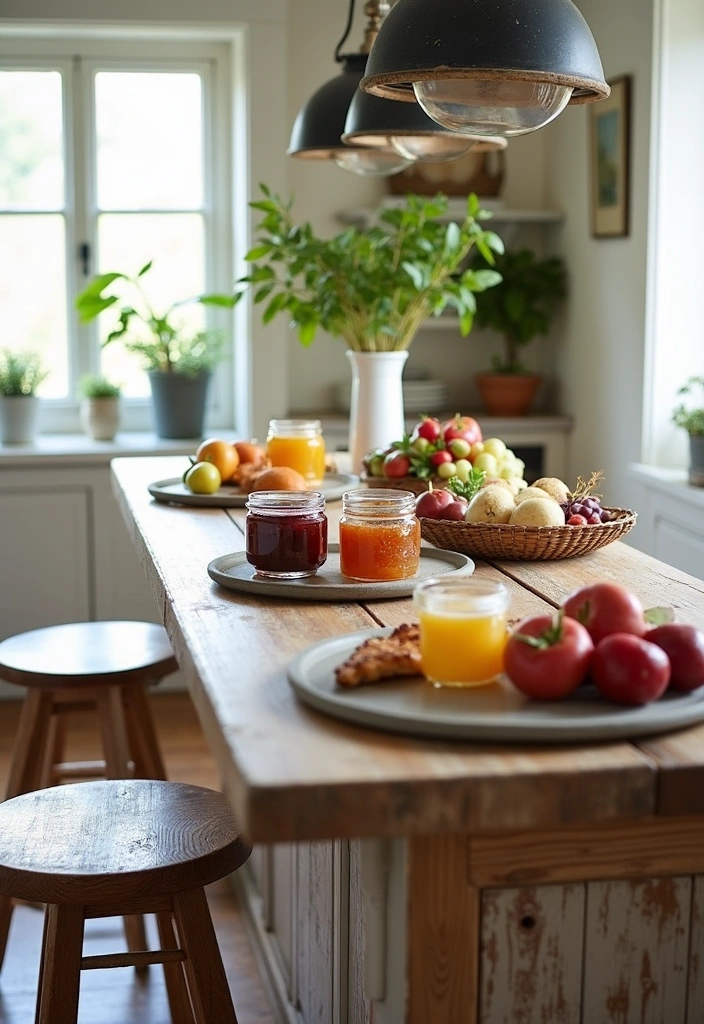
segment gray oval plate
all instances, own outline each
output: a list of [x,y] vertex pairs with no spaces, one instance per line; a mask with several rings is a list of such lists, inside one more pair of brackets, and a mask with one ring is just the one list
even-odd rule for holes
[[[185,485],[179,476],[153,482],[148,487],[149,493],[159,502],[188,506],[222,508],[244,508],[248,495],[236,486],[223,485],[218,491],[212,494],[193,494]],[[340,499],[345,491],[358,486],[360,477],[352,474],[330,473],[325,475],[320,491],[328,502]]]
[[228,589],[265,596],[284,597],[290,599],[324,601],[343,601],[402,598],[410,596],[420,580],[450,572],[468,575],[474,572],[474,562],[465,555],[439,549],[422,548],[418,572],[414,577],[405,580],[371,583],[356,581],[342,575],[339,566],[339,544],[331,543],[328,547],[328,560],[314,576],[291,580],[276,580],[257,575],[253,567],[248,563],[244,551],[218,557],[208,564],[208,573],[213,580]]
[[334,671],[366,638],[390,634],[391,629],[370,629],[325,640],[301,652],[288,663],[288,678],[300,699],[318,710],[336,718],[386,731],[452,740],[558,743],[569,741],[601,741],[663,733],[704,721],[704,686],[691,693],[669,693],[657,701],[642,707],[629,707],[608,702],[592,687],[585,687],[569,698],[558,702],[537,702],[525,697],[504,677],[492,685],[465,689],[433,688],[421,677],[408,677],[347,689],[336,685]]

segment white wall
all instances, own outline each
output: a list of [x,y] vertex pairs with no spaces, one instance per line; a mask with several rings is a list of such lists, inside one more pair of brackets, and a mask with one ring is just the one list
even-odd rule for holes
[[602,469],[605,477],[604,493],[610,504],[628,504],[628,486],[624,473],[629,462],[639,461],[641,450],[646,324],[646,275],[653,25],[653,0],[580,0],[578,5],[595,35],[607,78],[628,74],[633,75],[631,149],[631,229],[628,238],[596,239],[590,237],[588,125],[590,106],[569,109],[543,132],[546,142],[547,204],[563,206],[567,217],[558,245],[567,262],[570,276],[570,297],[563,322],[565,335],[557,349],[557,368],[562,381],[564,411],[573,415],[576,423],[571,452],[571,475],[588,475],[593,469]]

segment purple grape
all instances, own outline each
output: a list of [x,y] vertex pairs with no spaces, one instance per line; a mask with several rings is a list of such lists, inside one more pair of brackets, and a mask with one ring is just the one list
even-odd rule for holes
[[602,523],[607,523],[612,521],[612,513],[607,510],[602,510],[600,517]]
[[573,502],[569,510],[571,515],[581,515],[588,516],[590,510],[585,507],[583,503],[579,502]]

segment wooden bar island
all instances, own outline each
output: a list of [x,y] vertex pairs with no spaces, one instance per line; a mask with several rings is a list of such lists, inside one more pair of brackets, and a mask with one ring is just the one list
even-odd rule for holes
[[[286,664],[297,651],[331,636],[414,619],[410,600],[326,605],[237,594],[213,584],[205,568],[214,557],[244,549],[244,510],[176,507],[153,502],[147,484],[182,474],[183,458],[120,458],[111,463],[116,493],[237,817],[256,846],[241,884],[280,1020],[300,1024],[704,1024],[704,726],[633,742],[554,746],[503,746],[416,739],[345,724],[302,706],[286,679]],[[552,610],[569,591],[591,581],[612,580],[626,584],[647,606],[673,605],[678,620],[704,628],[704,583],[618,542],[589,556],[552,562],[477,564],[476,574],[505,581],[511,591],[511,618]],[[333,539],[340,503],[327,507]]]

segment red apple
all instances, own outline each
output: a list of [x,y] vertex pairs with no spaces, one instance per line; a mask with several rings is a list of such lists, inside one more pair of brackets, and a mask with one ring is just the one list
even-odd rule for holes
[[440,514],[449,504],[454,502],[454,496],[451,492],[444,489],[429,490],[419,495],[416,500],[415,507],[417,516],[434,519],[441,518]]
[[458,414],[452,419],[444,423],[442,427],[443,436],[446,443],[456,438],[460,438],[466,440],[470,446],[478,442],[482,441],[482,434],[481,429],[477,421],[471,417],[465,416],[461,416]]
[[670,662],[666,653],[659,646],[631,633],[620,633],[616,632],[606,637],[597,644],[593,657],[591,669],[594,682],[600,693],[607,698],[624,704],[643,705],[660,697],[667,688],[671,673]]
[[638,598],[624,586],[610,582],[599,582],[583,587],[569,595],[563,602],[565,614],[584,625],[597,645],[606,636],[616,633],[628,633],[643,637],[647,628],[642,605]]
[[451,453],[444,449],[433,453],[430,457],[430,464],[436,467],[444,463],[449,463],[454,461]]
[[440,436],[442,429],[439,421],[431,417],[424,417],[415,427],[411,436],[411,440],[418,438],[423,438],[431,442],[435,442]]
[[440,510],[440,514],[437,518],[444,520],[457,521],[464,521],[468,506],[468,502],[465,499],[457,498]]
[[691,625],[672,623],[667,623],[650,630],[646,635],[647,641],[655,644],[664,650],[669,659],[671,667],[670,689],[688,692],[704,685],[704,632]]
[[400,451],[396,451],[386,456],[383,467],[385,477],[390,478],[400,478],[409,475],[411,467],[411,463],[409,457]]

